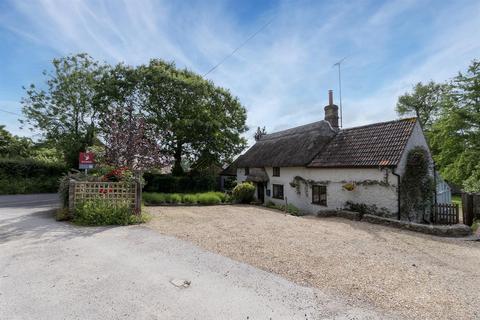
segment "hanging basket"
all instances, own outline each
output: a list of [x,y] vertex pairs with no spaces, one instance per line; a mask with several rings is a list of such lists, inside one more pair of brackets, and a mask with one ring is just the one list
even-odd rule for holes
[[341,187],[345,190],[348,191],[353,191],[357,188],[356,187],[355,183],[352,183],[350,182],[345,184]]

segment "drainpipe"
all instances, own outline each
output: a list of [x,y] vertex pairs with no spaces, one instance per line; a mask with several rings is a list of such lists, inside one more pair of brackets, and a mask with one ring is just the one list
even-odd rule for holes
[[435,190],[434,191],[434,203],[437,204],[437,174],[436,175],[437,171],[436,166],[437,165],[433,164],[433,174]]
[[[437,198],[437,175],[436,166],[434,162],[433,164],[433,170],[434,188],[434,204],[437,204],[438,199]],[[431,223],[435,222],[433,221],[434,217],[433,216],[433,211],[431,207],[430,212],[430,218],[429,216],[430,223]]]
[[397,200],[398,212],[397,216],[398,220],[401,220],[401,210],[400,212],[401,206],[401,202],[400,195],[401,197],[400,188],[401,179],[400,175],[394,172],[394,169],[392,169],[392,174],[396,176],[397,178]]

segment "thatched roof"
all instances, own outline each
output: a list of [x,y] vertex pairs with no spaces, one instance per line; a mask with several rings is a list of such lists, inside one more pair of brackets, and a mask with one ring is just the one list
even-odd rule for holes
[[269,181],[269,178],[264,168],[254,168],[250,169],[250,172],[246,179],[246,181],[257,182],[265,182]]
[[416,118],[404,119],[367,125],[358,127],[341,130],[338,133],[332,140],[313,160],[307,167],[364,167],[395,166],[397,165],[406,146],[408,140],[411,135],[416,122]]
[[393,121],[378,123],[336,131],[332,129],[329,123],[325,121],[321,121],[270,134],[264,136],[243,155],[238,158],[231,166],[237,168],[283,167],[300,166],[332,168],[339,167],[362,167],[397,166],[404,149],[416,123],[416,118],[410,118]]
[[233,162],[220,172],[220,175],[223,176],[236,176],[237,174],[237,169],[236,164],[237,163]]
[[314,157],[334,136],[335,132],[327,121],[320,121],[286,130],[270,134],[265,135],[258,140],[245,154],[241,156],[234,162],[235,166],[239,168],[248,167],[262,167],[273,166],[277,167],[300,166],[306,166]]

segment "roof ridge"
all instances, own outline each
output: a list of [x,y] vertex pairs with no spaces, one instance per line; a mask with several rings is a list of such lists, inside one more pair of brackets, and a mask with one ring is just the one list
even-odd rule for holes
[[341,129],[340,132],[349,130],[354,129],[363,128],[378,125],[392,123],[405,121],[409,121],[413,120],[417,121],[417,117],[408,117],[410,118],[405,118],[393,120],[378,122],[365,125],[358,126]]
[[[258,140],[261,141],[268,140],[269,138],[272,139],[271,136],[276,135],[282,136],[286,136],[289,135],[289,134],[285,135],[281,135],[286,133],[289,131],[294,131],[295,129],[299,129],[299,128],[311,126],[317,124],[324,122],[328,123],[328,121],[324,120],[318,120],[320,121],[316,121],[309,123],[286,129],[270,133],[263,136]],[[291,133],[291,134],[295,134],[296,133]]]

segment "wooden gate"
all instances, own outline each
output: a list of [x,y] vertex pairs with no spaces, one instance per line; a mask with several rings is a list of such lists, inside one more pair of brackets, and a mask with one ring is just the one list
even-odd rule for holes
[[459,223],[459,208],[458,204],[438,203],[440,204],[434,204],[432,208],[433,216],[433,223],[435,224],[450,225]]

